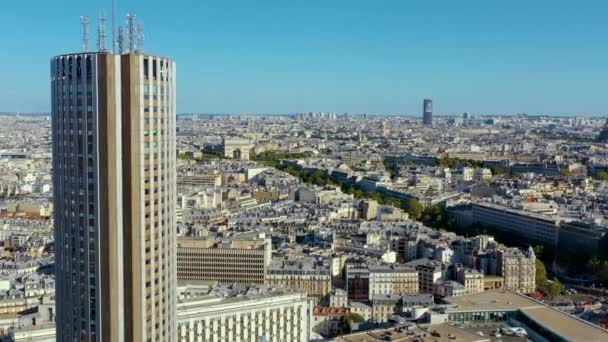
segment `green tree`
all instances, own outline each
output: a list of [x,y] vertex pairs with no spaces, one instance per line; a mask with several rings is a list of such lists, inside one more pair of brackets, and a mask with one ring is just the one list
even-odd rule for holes
[[599,280],[604,283],[608,283],[608,261],[602,260],[597,257],[593,257],[588,261],[586,266],[588,271],[594,275]]
[[181,153],[176,157],[179,159],[186,160],[191,159],[189,154],[187,153]]
[[353,191],[353,194],[355,198],[360,199],[365,197],[364,194],[364,192],[360,189],[355,188]]
[[601,171],[596,174],[596,178],[599,180],[606,181],[608,181],[608,172]]
[[542,257],[544,253],[545,247],[542,245],[537,245],[533,247],[533,250],[537,260],[542,258]]
[[339,326],[342,334],[347,334],[352,332],[352,325],[351,327],[352,322],[347,315],[345,315],[341,317],[339,321]]
[[446,156],[447,157],[443,157],[438,160],[438,165],[441,167],[448,168],[452,168],[454,165],[454,160]]
[[349,333],[353,330],[352,329],[351,327],[352,323],[360,323],[365,322],[365,320],[360,314],[354,313],[349,313],[347,314],[346,314],[340,318],[339,323],[342,333]]
[[405,209],[412,219],[419,220],[422,216],[423,211],[423,207],[418,200],[414,199],[411,199],[406,202],[406,207]]
[[348,316],[348,318],[354,323],[361,323],[365,322],[365,320],[360,314],[356,313],[350,313],[346,315]]
[[541,292],[547,293],[547,289],[548,281],[546,268],[543,262],[537,257],[536,260],[536,273],[535,277],[536,285],[537,290]]
[[493,166],[492,168],[491,166],[491,171],[492,175],[500,175],[505,173],[506,172],[504,168],[497,166]]
[[427,226],[435,228],[439,228],[443,223],[444,219],[443,213],[440,207],[436,205],[427,207],[423,210],[421,220]]
[[564,286],[556,277],[547,287],[547,293],[552,296],[557,296],[561,294],[564,290]]
[[593,272],[597,272],[600,268],[602,264],[602,261],[597,257],[595,256],[588,260],[587,265],[586,265],[589,271]]

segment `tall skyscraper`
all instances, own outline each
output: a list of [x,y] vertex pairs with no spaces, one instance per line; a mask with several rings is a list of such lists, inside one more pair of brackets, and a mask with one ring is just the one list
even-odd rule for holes
[[176,308],[175,199],[176,193],[175,164],[175,63],[169,59],[133,52],[117,55],[107,52],[83,53],[55,56],[51,61],[53,159],[57,333],[57,341],[172,341],[176,339]]
[[608,120],[607,120],[602,129],[598,137],[598,141],[603,142],[608,142]]
[[423,124],[426,125],[432,125],[432,111],[433,103],[431,99],[425,99],[423,102]]

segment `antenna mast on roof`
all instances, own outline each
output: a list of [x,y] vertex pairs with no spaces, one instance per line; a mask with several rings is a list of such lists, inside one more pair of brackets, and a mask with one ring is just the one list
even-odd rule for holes
[[128,36],[129,52],[134,52],[136,49],[136,44],[137,40],[136,35],[136,22],[135,24],[136,15],[134,14],[127,14]]
[[105,27],[106,21],[105,14],[106,13],[102,12],[100,14],[98,26],[98,51],[101,52],[106,52],[106,36]]
[[81,19],[82,29],[82,48],[84,52],[88,52],[89,50],[89,17],[85,16],[81,16],[80,19]]
[[127,52],[126,49],[127,51],[126,41],[125,43],[126,38],[124,29],[121,25],[118,29],[118,53],[122,55],[122,54]]
[[137,23],[137,44],[136,51],[139,52],[143,52],[144,48],[144,40],[145,40],[143,23],[139,20]]
[[112,48],[111,46],[112,53],[115,53],[117,41],[116,40],[115,20],[115,0],[112,0],[111,3],[111,12],[112,10],[111,16],[112,24],[111,22],[112,28]]

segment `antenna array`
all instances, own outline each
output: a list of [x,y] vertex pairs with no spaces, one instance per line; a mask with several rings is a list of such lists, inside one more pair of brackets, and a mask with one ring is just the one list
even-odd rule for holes
[[112,53],[115,53],[117,43],[116,39],[115,20],[115,0],[112,0],[111,3],[111,17],[112,23],[111,21],[112,28],[111,26],[112,32]]
[[118,49],[118,53],[121,54],[128,52],[126,44],[125,40],[126,41],[127,39],[126,34],[124,29],[122,26],[118,28],[118,43],[117,41]]
[[82,31],[82,48],[84,52],[88,52],[89,50],[89,25],[90,21],[88,16],[81,16],[80,19],[81,19]]
[[128,36],[128,40],[129,52],[131,52],[135,51],[136,47],[137,40],[136,39],[137,30],[136,25],[136,15],[132,14],[127,14],[127,18]]
[[140,20],[137,24],[137,35],[136,33],[137,39],[137,52],[143,52],[144,48],[144,40],[145,40],[143,23]]
[[118,40],[119,52],[120,54],[132,52],[143,52],[145,38],[144,33],[143,24],[139,21],[137,21],[135,14],[128,14],[126,17],[126,27],[119,27],[119,35]]
[[102,52],[106,52],[106,35],[105,28],[106,20],[104,12],[101,12],[99,19],[98,26],[98,51]]
[[[145,39],[143,22],[137,21],[135,14],[127,14],[126,19],[126,27],[120,26],[116,31],[115,20],[115,0],[112,0],[112,31],[111,38],[112,40],[110,50],[113,53],[123,54],[133,52],[143,52]],[[107,20],[103,10],[100,14],[98,23],[97,48],[99,52],[107,52],[106,41],[108,37],[106,33],[106,24]],[[81,16],[82,34],[82,48],[84,52],[89,52],[89,27],[90,21],[88,16]]]

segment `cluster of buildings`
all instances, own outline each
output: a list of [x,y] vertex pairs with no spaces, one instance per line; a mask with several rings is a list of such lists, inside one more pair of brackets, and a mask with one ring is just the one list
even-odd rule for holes
[[[97,50],[63,55],[51,58],[52,116],[3,115],[0,130],[0,338],[4,341],[287,341],[388,339],[393,332],[421,341],[446,334],[451,339],[475,340],[478,336],[466,329],[472,325],[516,325],[538,340],[608,340],[607,330],[565,314],[525,295],[536,292],[537,257],[531,244],[550,246],[565,255],[605,256],[607,248],[608,186],[608,145],[579,137],[595,135],[604,129],[603,120],[519,116],[503,117],[468,114],[433,117],[433,100],[424,100],[422,119],[406,116],[376,116],[327,113],[299,113],[294,116],[202,115],[176,116],[176,65],[171,59],[143,53],[135,16],[128,16],[128,30],[122,29],[120,51],[106,49],[101,38]],[[527,246],[507,246],[489,234],[466,236],[425,226],[424,209],[440,207],[457,227],[479,225],[526,239]],[[404,206],[418,202],[419,213]]]
[[[344,333],[344,321],[355,315],[363,317],[363,323],[351,325],[356,329],[366,329],[405,320],[409,322],[460,322],[468,316],[451,304],[456,298],[473,298],[487,294],[517,298],[536,291],[536,256],[530,245],[554,243],[557,247],[559,233],[575,232],[586,238],[562,238],[562,243],[585,244],[592,253],[601,250],[602,233],[596,239],[590,231],[601,232],[604,216],[597,204],[576,215],[577,205],[583,206],[603,191],[603,182],[594,179],[590,168],[581,168],[581,155],[574,157],[564,155],[547,159],[547,153],[563,154],[564,141],[545,140],[536,148],[537,141],[519,136],[512,143],[504,138],[529,122],[536,128],[543,119],[518,117],[489,120],[466,114],[466,123],[459,125],[439,117],[427,128],[410,119],[345,116],[330,120],[312,120],[301,115],[294,122],[283,117],[215,116],[206,120],[183,120],[181,153],[230,149],[232,139],[246,141],[255,154],[269,151],[298,157],[278,160],[284,169],[322,176],[330,186],[303,185],[295,178],[268,168],[252,177],[246,175],[254,164],[228,152],[220,158],[192,158],[182,163],[187,178],[207,173],[208,181],[200,188],[218,192],[213,206],[199,205],[199,219],[182,222],[179,252],[178,266],[185,263],[189,273],[198,274],[197,281],[215,281],[226,286],[251,282],[306,293],[310,308],[312,334],[329,337]],[[425,227],[401,208],[355,197],[342,186],[403,200],[417,199],[424,207],[440,205],[455,223],[464,227],[475,223],[526,234],[529,244],[523,249],[505,246],[489,235],[466,237]],[[479,208],[499,205],[502,200],[502,214],[518,211],[530,217],[521,221],[505,216],[490,220]],[[534,221],[536,216],[560,216],[550,231]],[[491,321],[504,322],[508,316],[522,319],[518,309],[492,316]],[[225,279],[209,272],[213,258],[223,260],[216,264]],[[241,264],[224,254],[246,256],[251,264]],[[242,204],[249,201],[249,193],[256,201],[252,208]],[[574,123],[576,127],[595,124],[590,121]],[[231,189],[240,189],[240,197],[231,195]]]
[[48,116],[15,116],[3,116],[3,124],[0,128],[0,217],[12,217],[47,218],[51,215],[53,206],[50,199],[52,187],[51,174],[51,155],[50,150],[51,138],[49,133],[50,121]]
[[[96,187],[86,188],[82,195],[90,200],[85,207],[65,206],[80,187],[77,179],[61,172],[64,181],[43,192],[4,196],[1,237],[4,241],[1,268],[3,332],[8,340],[55,340],[58,325],[69,323],[64,306],[75,302],[67,295],[78,290],[56,279],[52,271],[63,272],[73,268],[70,243],[57,250],[56,233],[72,234],[70,221],[64,216],[51,221],[52,212],[72,210],[76,216],[88,217],[87,226],[95,233],[104,221],[118,228],[128,224],[141,227],[141,237],[150,236],[150,248],[143,246],[141,260],[136,252],[125,255],[132,261],[130,274],[142,264],[149,280],[125,275],[108,281],[142,285],[112,299],[122,301],[142,295],[155,308],[161,295],[175,298],[173,316],[161,321],[166,308],[141,321],[144,334],[172,325],[175,338],[181,341],[253,341],[258,339],[306,341],[339,336],[351,331],[366,331],[393,326],[413,325],[418,329],[457,329],[454,334],[467,332],[456,327],[477,318],[488,309],[474,298],[492,295],[514,304],[494,309],[484,320],[506,325],[514,319],[547,338],[569,336],[545,321],[527,315],[525,295],[536,291],[536,258],[531,243],[601,255],[605,241],[603,183],[574,163],[565,168],[558,163],[534,164],[515,159],[506,161],[467,159],[486,152],[488,135],[463,133],[461,139],[481,139],[464,155],[430,147],[423,137],[403,140],[390,119],[340,117],[324,122],[321,130],[316,120],[297,120],[281,117],[234,117],[202,119],[178,119],[174,158],[122,166],[122,175],[143,168],[146,176],[105,184],[101,198]],[[523,249],[505,246],[489,234],[466,237],[424,226],[404,208],[357,195],[344,187],[399,200],[418,200],[423,208],[439,204],[459,226],[479,224],[526,237],[530,244]],[[276,160],[287,173],[254,159],[265,151],[300,157]],[[289,169],[322,177],[326,185],[305,184]],[[102,235],[78,255],[100,253],[109,240]],[[103,258],[110,270],[124,263],[108,254]],[[50,167],[35,169],[36,179],[50,179]],[[594,334],[598,329],[569,317],[573,324]],[[93,316],[88,317],[88,334],[100,331]],[[432,125],[421,126],[424,131],[446,124],[442,118],[434,118]],[[125,235],[120,249],[139,240],[135,235]],[[87,279],[96,279],[102,270],[91,264]],[[145,156],[155,153],[151,144],[140,147]],[[123,189],[143,184],[140,203],[137,191]],[[92,154],[93,159],[109,163],[100,151]],[[110,295],[101,284],[96,299]],[[53,169],[62,170],[66,161],[58,158]],[[347,128],[331,131],[332,120]],[[144,213],[145,221],[137,221],[133,212]],[[143,116],[142,120],[164,120],[169,118]],[[122,141],[136,150],[138,142]],[[29,208],[39,202],[45,210]],[[54,202],[49,196],[63,190]],[[174,243],[162,238],[175,234]],[[503,148],[502,153],[525,150]],[[418,125],[415,119],[401,125]],[[174,210],[174,218],[162,216]],[[535,302],[543,310],[554,310]],[[112,315],[111,307],[101,313]],[[452,139],[442,134],[440,141]],[[173,180],[168,176],[174,166]]]

